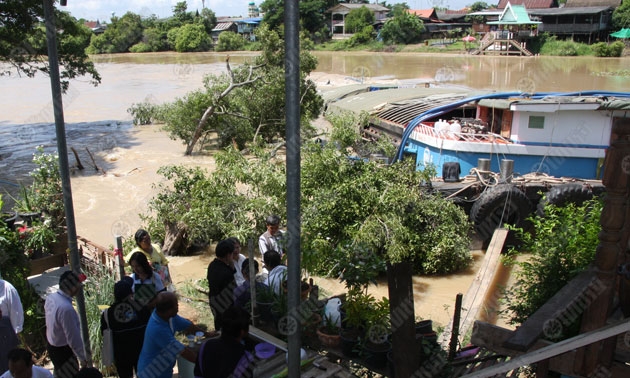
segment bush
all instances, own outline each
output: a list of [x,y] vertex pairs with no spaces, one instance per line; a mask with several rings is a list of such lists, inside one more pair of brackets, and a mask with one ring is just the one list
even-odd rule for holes
[[575,56],[592,55],[592,51],[589,45],[568,40],[565,41],[559,40],[554,36],[545,38],[544,44],[540,48],[540,55],[565,56]]
[[364,27],[358,32],[354,34],[350,39],[346,40],[345,46],[349,47],[353,47],[373,41],[375,37],[375,33],[374,28],[370,25]]
[[245,41],[242,36],[236,33],[230,31],[226,31],[219,34],[218,40],[215,49],[217,51],[235,51],[242,50],[244,45],[245,45]]
[[130,47],[129,50],[130,52],[135,53],[151,52],[151,50],[150,46],[143,42],[140,42]]
[[620,41],[617,41],[610,44],[603,42],[597,43],[591,46],[596,56],[601,57],[620,57],[623,51],[624,47],[624,43]]
[[159,111],[159,106],[146,102],[141,102],[143,103],[134,104],[133,103],[131,107],[127,109],[127,112],[133,116],[133,125],[147,125],[152,123],[156,120],[156,116]]
[[178,29],[178,32],[175,38],[175,44],[174,42],[175,51],[180,52],[192,52],[207,51],[211,45],[211,41],[203,26],[199,24],[186,24]]
[[513,258],[517,252],[514,248],[509,251],[507,262],[518,267],[515,285],[505,291],[507,309],[503,312],[512,324],[521,323],[535,312],[573,278],[592,263],[599,240],[598,235],[601,229],[599,222],[603,206],[603,201],[595,199],[578,206],[570,204],[565,207],[547,206],[544,217],[530,217],[533,227],[533,233],[528,233],[521,229],[516,229],[517,235],[524,241],[521,249],[532,254],[526,262],[515,262]]

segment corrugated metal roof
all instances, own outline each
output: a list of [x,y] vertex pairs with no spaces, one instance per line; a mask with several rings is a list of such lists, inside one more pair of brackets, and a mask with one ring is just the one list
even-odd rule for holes
[[401,88],[358,93],[344,97],[339,100],[329,102],[327,113],[340,113],[349,111],[356,113],[367,112],[376,117],[389,122],[404,125],[421,113],[439,106],[449,104],[460,99],[478,94],[467,89],[453,88],[418,87],[416,88]]
[[373,115],[383,120],[400,125],[405,125],[422,113],[432,109],[443,105],[447,105],[470,96],[470,93],[460,93],[436,94],[425,97],[385,104],[378,110],[373,113]]
[[358,3],[360,4],[352,3],[340,3],[325,11],[325,13],[329,13],[345,8],[349,10],[356,9],[360,8],[364,6],[373,11],[381,11],[379,12],[389,11],[389,8],[383,6],[379,4],[374,4]]
[[567,8],[580,7],[603,6],[608,6],[614,8],[616,8],[620,6],[622,2],[621,0],[567,0],[565,7]]
[[509,2],[512,5],[524,5],[527,9],[544,8],[550,8],[554,6],[554,0],[500,0],[497,8],[504,9]]
[[557,8],[543,9],[531,10],[528,12],[532,15],[543,16],[564,15],[585,14],[597,14],[612,8],[608,6],[599,6],[597,7],[589,7]]
[[219,23],[211,30],[214,31],[219,31],[228,30],[233,23],[234,22],[227,22],[223,23]]

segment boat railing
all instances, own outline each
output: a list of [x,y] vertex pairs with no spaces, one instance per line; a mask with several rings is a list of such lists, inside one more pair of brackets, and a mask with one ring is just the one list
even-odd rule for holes
[[439,131],[434,128],[432,123],[420,123],[414,130],[414,132],[422,134],[439,139],[455,140],[458,141],[480,143],[494,143],[509,144],[514,143],[509,139],[497,134],[489,132],[481,133],[470,133],[458,132],[447,130],[441,130]]

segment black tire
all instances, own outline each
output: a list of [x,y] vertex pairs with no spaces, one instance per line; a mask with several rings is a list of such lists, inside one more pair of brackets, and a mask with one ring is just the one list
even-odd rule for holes
[[520,228],[525,226],[525,221],[532,210],[532,204],[524,192],[512,185],[508,184],[502,184],[491,188],[482,193],[472,206],[470,214],[470,218],[474,225],[475,232],[481,240],[485,242],[490,240],[495,230],[505,224],[510,224]]
[[593,193],[590,187],[581,183],[572,183],[568,184],[564,184],[553,187],[542,197],[537,205],[537,215],[544,218],[545,212],[545,208],[549,203],[557,206],[565,206],[570,203],[580,205],[586,201],[593,198]]

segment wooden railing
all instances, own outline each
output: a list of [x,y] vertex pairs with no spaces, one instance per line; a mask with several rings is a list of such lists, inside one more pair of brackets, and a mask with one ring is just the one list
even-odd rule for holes
[[77,245],[81,258],[81,265],[88,271],[92,271],[103,268],[107,269],[110,273],[115,275],[117,279],[120,279],[120,269],[122,261],[122,256],[119,258],[118,254],[111,250],[80,236],[77,236]]

